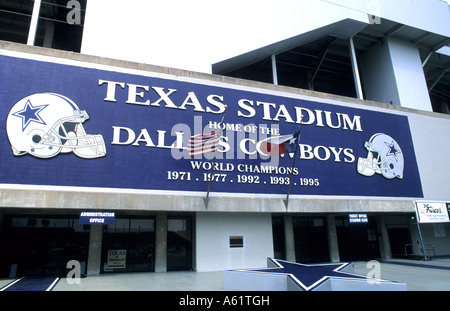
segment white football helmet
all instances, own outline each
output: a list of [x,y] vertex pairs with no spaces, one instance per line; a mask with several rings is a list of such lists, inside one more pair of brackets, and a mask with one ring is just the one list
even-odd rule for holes
[[388,179],[398,178],[403,179],[404,159],[402,151],[397,142],[391,136],[381,133],[376,133],[364,145],[368,152],[367,158],[358,157],[357,172],[365,176],[371,176],[376,173],[381,174]]
[[82,158],[98,158],[106,155],[106,148],[102,135],[87,135],[82,123],[89,119],[87,112],[79,109],[77,105],[67,97],[53,93],[38,93],[26,97],[18,101],[11,109],[7,117],[6,126],[7,133],[14,156],[20,156],[28,153],[39,158],[50,158],[62,153],[67,153],[72,151],[78,156]]

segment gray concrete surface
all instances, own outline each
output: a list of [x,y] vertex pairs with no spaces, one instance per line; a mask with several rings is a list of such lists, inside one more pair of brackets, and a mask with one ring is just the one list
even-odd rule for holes
[[[143,273],[138,273],[104,274],[96,276],[91,276],[80,279],[80,284],[68,284],[67,280],[63,278],[58,283],[53,291],[222,291],[222,271],[216,271],[214,272],[177,272],[155,273],[151,272]],[[450,291],[450,259],[438,259],[426,262],[415,260],[406,260],[392,259],[392,260],[380,262],[380,278],[386,280],[402,282],[407,284],[408,291]],[[354,262],[355,274],[366,275],[373,269],[367,267],[367,262]],[[1,287],[13,281],[12,279],[0,279],[0,287]]]
[[[439,259],[428,261],[390,259],[392,260],[380,262],[381,272],[380,278],[382,279],[406,283],[408,291],[450,291],[450,259]],[[366,267],[367,262],[354,262],[355,273],[362,275],[366,275],[371,269]]]

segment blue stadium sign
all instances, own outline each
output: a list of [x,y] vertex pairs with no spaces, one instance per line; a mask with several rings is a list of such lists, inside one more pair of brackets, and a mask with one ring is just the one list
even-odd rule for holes
[[[423,197],[422,188],[407,116],[340,102],[203,80],[68,61],[59,61],[29,55],[18,57],[12,52],[0,52],[0,124],[0,136],[0,183],[7,184],[149,190],[158,192],[175,191],[205,193],[211,180],[211,191],[236,195],[258,194],[269,196],[286,194],[292,176],[290,195]],[[188,147],[191,136],[206,134],[217,139],[213,151],[191,157]]]

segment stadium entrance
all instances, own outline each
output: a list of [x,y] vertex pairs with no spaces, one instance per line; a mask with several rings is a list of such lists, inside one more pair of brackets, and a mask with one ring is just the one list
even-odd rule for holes
[[339,243],[339,254],[342,261],[364,260],[368,260],[380,258],[380,252],[376,224],[376,218],[370,216],[367,218],[368,222],[356,223],[350,223],[348,215],[336,217],[336,229]]
[[[158,240],[156,236],[157,224],[155,215],[119,215],[115,220],[114,224],[97,225],[101,234],[92,240],[92,225],[79,224],[79,215],[6,214],[5,213],[0,229],[0,246],[2,250],[0,258],[0,277],[12,277],[52,275],[66,276],[73,266],[66,267],[69,261],[74,260],[79,261],[82,275],[87,274],[91,262],[89,258],[97,260],[100,268],[97,273],[138,272],[155,272],[156,258],[159,251],[159,257],[163,254],[164,262],[159,264],[164,266],[168,271],[193,269],[193,215],[168,215],[160,228],[165,232]],[[98,255],[90,249],[90,244],[99,246]],[[157,241],[165,246],[157,248]]]
[[78,217],[74,216],[44,215],[4,215],[3,228],[0,241],[0,246],[3,251],[0,261],[0,277],[13,277],[39,275],[64,275],[67,271],[66,266],[68,261],[73,260],[78,260],[84,267],[87,261],[89,240],[89,225],[78,225]]

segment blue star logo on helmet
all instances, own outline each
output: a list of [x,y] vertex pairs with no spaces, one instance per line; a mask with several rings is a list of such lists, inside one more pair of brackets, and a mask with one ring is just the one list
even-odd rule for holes
[[35,122],[39,124],[43,124],[46,125],[45,121],[43,120],[39,114],[42,110],[46,108],[48,105],[33,106],[30,100],[28,100],[25,105],[23,109],[16,112],[11,115],[21,118],[22,118],[22,132],[24,131],[31,122]]
[[73,152],[77,157],[91,159],[102,157],[106,155],[106,147],[102,134],[88,134],[84,128],[83,123],[89,120],[89,115],[85,110],[81,110],[72,100],[60,94],[52,93],[36,93],[23,98],[14,104],[10,111],[6,120],[6,128],[9,141],[14,155],[19,156],[29,154],[35,157],[42,158],[51,158],[61,153],[68,153]]
[[386,155],[386,156],[390,156],[390,155],[394,156],[397,161],[397,154],[401,153],[401,151],[397,149],[396,149],[394,141],[393,140],[390,144],[386,143],[385,143],[386,145],[389,149]]

